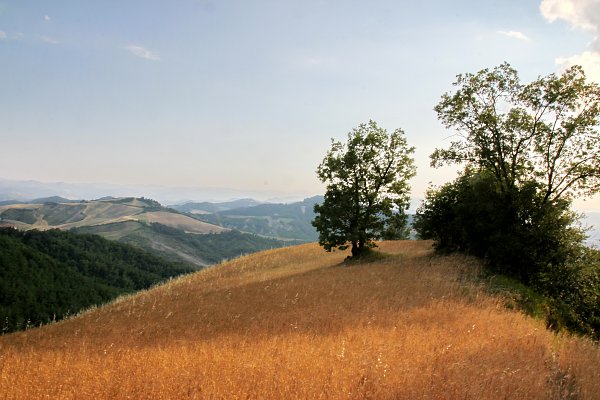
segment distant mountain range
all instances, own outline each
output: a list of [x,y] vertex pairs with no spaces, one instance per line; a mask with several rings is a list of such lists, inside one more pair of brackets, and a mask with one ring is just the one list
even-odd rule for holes
[[283,202],[297,201],[303,198],[303,194],[284,193],[272,191],[252,191],[229,188],[194,187],[169,187],[154,185],[123,185],[99,183],[76,183],[54,182],[42,182],[30,180],[12,180],[0,178],[0,201],[28,202],[34,199],[54,196],[58,196],[68,199],[98,199],[102,197],[109,196],[116,198],[129,197],[150,197],[164,204],[178,204],[199,199],[206,201],[218,202],[251,197],[262,201]]
[[6,200],[0,201],[0,206],[6,205],[19,204],[35,204],[58,203],[76,203],[83,202],[80,200],[74,200],[68,199],[58,196],[51,196],[49,197],[39,198],[28,201],[10,200]]

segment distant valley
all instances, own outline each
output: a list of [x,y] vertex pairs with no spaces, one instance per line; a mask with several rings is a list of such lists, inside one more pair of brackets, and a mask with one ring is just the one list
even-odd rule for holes
[[219,203],[187,203],[183,205],[175,205],[170,207],[186,213],[196,219],[211,224],[241,231],[254,233],[262,236],[276,238],[282,240],[292,240],[306,242],[316,241],[318,237],[317,233],[311,222],[315,216],[313,209],[314,204],[322,202],[323,196],[315,196],[302,201],[288,204],[259,203],[251,199],[240,200],[235,202]]
[[57,320],[91,306],[109,301],[120,295],[147,288],[166,279],[254,252],[302,243],[316,237],[310,221],[313,217],[311,199],[295,204],[264,204],[250,199],[219,203],[190,203],[170,208],[150,199],[130,197],[121,198],[105,197],[95,200],[72,200],[56,196],[52,196],[28,201],[4,201],[0,205],[0,332],[5,333]]
[[220,203],[190,203],[166,208],[156,201],[144,198],[117,198],[109,197],[88,201],[77,201],[54,196],[25,202],[5,201],[0,206],[0,227],[15,227],[21,230],[39,230],[58,229],[81,233],[97,234],[107,239],[129,244],[167,258],[190,264],[198,268],[257,251],[316,240],[316,233],[310,222],[313,217],[311,202],[317,202],[318,198],[308,199],[303,202],[288,204],[263,204],[251,199]]

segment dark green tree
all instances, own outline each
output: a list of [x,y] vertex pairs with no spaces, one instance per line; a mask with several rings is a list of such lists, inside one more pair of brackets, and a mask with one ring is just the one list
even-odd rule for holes
[[579,248],[584,237],[583,232],[574,224],[578,216],[569,210],[570,203],[566,200],[543,203],[543,193],[532,183],[524,184],[507,194],[501,191],[499,184],[489,172],[467,169],[457,179],[438,188],[429,190],[422,205],[417,211],[413,225],[420,239],[435,239],[437,250],[444,252],[460,251],[485,259],[495,271],[515,277],[527,283],[535,279],[538,272],[550,265],[558,266],[568,262],[579,254]]
[[600,190],[600,87],[594,83],[587,83],[582,68],[575,66],[558,75],[554,74],[539,78],[528,84],[521,83],[516,71],[505,63],[493,69],[459,75],[455,83],[456,90],[443,95],[435,110],[446,127],[455,130],[457,139],[446,149],[438,149],[431,156],[433,167],[445,164],[461,164],[467,168],[455,181],[429,191],[423,204],[417,212],[414,227],[421,238],[434,239],[439,250],[466,252],[483,258],[493,271],[512,276],[531,286],[550,299],[547,308],[548,325],[559,329],[563,327],[598,338],[599,252],[584,247],[584,231],[577,225],[578,217],[571,209],[572,198],[597,194]]
[[[594,83],[587,83],[582,68],[575,66],[558,75],[551,74],[527,84],[521,83],[516,70],[505,63],[491,70],[485,69],[473,74],[468,73],[457,77],[454,92],[444,94],[435,109],[439,118],[447,127],[455,130],[457,138],[447,149],[438,149],[431,155],[433,167],[448,163],[466,164],[467,172],[454,183],[428,195],[428,199],[419,213],[417,226],[421,237],[439,237],[441,247],[466,250],[485,257],[498,267],[524,279],[530,279],[544,264],[559,265],[567,261],[584,236],[572,225],[578,220],[569,207],[574,197],[592,195],[600,191],[600,87]],[[432,219],[459,219],[453,228],[443,227]],[[448,210],[458,215],[443,214]],[[451,202],[447,201],[450,194],[454,196]],[[528,259],[532,262],[517,262]]]
[[405,211],[410,203],[408,180],[416,174],[412,155],[414,148],[408,146],[404,133],[401,129],[396,129],[393,133],[389,133],[372,121],[360,125],[349,133],[346,144],[332,140],[332,145],[316,172],[322,182],[328,183],[323,203],[315,205],[316,216],[313,223],[319,233],[319,243],[327,252],[336,248],[344,250],[351,246],[352,257],[358,257],[366,249],[374,247],[374,240],[381,239],[403,238],[407,236]]

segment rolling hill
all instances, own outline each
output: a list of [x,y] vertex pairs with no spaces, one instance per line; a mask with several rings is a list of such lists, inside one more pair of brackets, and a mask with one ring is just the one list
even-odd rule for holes
[[171,281],[156,288],[126,297],[68,320],[24,332],[0,337],[0,398],[67,398],[90,399],[139,398],[167,399],[218,398],[437,399],[596,399],[600,390],[600,351],[597,344],[581,339],[555,335],[545,330],[544,323],[503,307],[506,299],[490,296],[476,277],[477,261],[461,256],[432,257],[430,242],[399,241],[381,243],[378,255],[369,261],[344,264],[345,252],[326,253],[314,243],[257,253]]
[[170,207],[179,211],[194,214],[207,214],[230,210],[232,209],[252,207],[261,204],[261,203],[253,199],[240,199],[227,202],[190,202],[180,205],[171,205]]
[[[267,239],[254,235],[230,233],[231,229],[220,226],[185,215],[175,210],[163,207],[156,201],[143,198],[116,198],[108,197],[99,200],[62,203],[49,202],[14,204],[0,206],[0,227],[9,226],[24,230],[73,229],[81,233],[97,234],[109,239],[133,245],[152,252],[200,267],[216,263],[222,260],[260,250],[284,246],[290,243]],[[215,234],[226,234],[221,237]],[[60,198],[49,198],[55,200]]]
[[101,225],[119,222],[131,221],[154,222],[196,233],[211,233],[222,232],[227,229],[200,221],[164,208],[158,203],[152,200],[141,198],[128,198],[116,199],[112,199],[61,203],[49,202],[37,203],[15,204],[0,206],[0,225],[14,225],[23,229],[68,229],[85,226]]
[[144,223],[136,221],[127,221],[86,227],[74,228],[74,232],[96,234],[106,238],[135,246],[162,256],[166,258],[173,257],[199,267],[215,264],[221,261],[262,250],[276,248],[295,243],[285,242],[232,230],[228,230],[220,233],[194,234],[158,223]]
[[[204,207],[203,212],[189,213],[188,215],[203,221],[228,228],[283,240],[294,240],[308,242],[317,241],[318,235],[311,223],[315,216],[313,210],[314,204],[322,201],[322,196],[315,196],[299,202],[284,204],[267,203],[249,206],[227,209],[215,212],[210,212],[211,207]],[[173,207],[182,211],[193,209],[197,209],[196,205],[190,208],[185,205]],[[220,208],[217,206],[212,209]]]

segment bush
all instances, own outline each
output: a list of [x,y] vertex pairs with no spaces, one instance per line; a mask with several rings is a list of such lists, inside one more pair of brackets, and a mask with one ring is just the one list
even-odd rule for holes
[[494,271],[515,277],[526,283],[532,283],[539,272],[548,265],[563,265],[576,255],[584,237],[582,230],[576,226],[577,216],[569,210],[570,202],[563,200],[545,204],[535,183],[527,182],[507,193],[501,191],[493,177],[487,173],[467,169],[458,179],[437,189],[430,189],[423,204],[418,210],[415,218],[414,227],[420,239],[435,239],[437,250],[447,252],[460,251],[485,259]]
[[536,288],[550,299],[547,320],[549,326],[557,330],[566,329],[590,336],[600,341],[600,251],[592,249],[582,249],[581,255],[578,259],[563,265],[549,266],[539,273]]
[[477,172],[467,169],[458,179],[437,189],[430,189],[415,218],[414,227],[420,239],[435,239],[437,251],[452,252],[458,251],[474,255],[485,260],[491,272],[516,278],[547,298],[545,315],[549,326],[557,330],[566,329],[600,339],[600,251],[585,248],[583,231],[577,224],[578,216],[570,210],[570,202],[565,200],[544,202],[537,186],[531,182],[525,182],[507,194],[499,190],[493,177],[483,172]]

